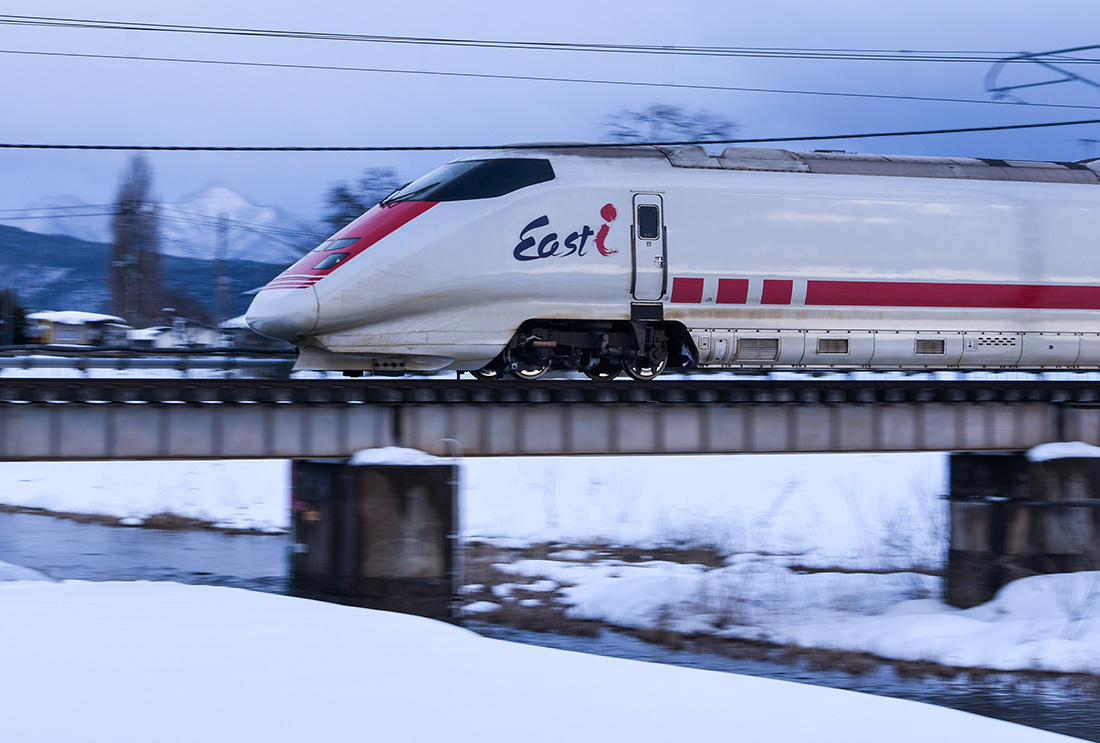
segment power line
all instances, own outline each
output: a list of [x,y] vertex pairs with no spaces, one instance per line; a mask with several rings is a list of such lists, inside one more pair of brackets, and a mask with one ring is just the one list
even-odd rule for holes
[[[0,209],[0,214],[14,212],[47,211],[83,209],[114,209],[114,205],[102,204],[77,204],[75,205],[62,205],[38,207],[27,207],[19,209]],[[61,215],[45,215],[48,216],[63,216]],[[83,216],[81,215],[72,215],[75,216]],[[37,218],[35,217],[26,217],[29,218]]]
[[[0,210],[0,222],[66,219],[90,217],[106,217],[117,216],[117,209],[111,205],[75,205],[67,206],[44,207]],[[299,247],[300,243],[287,242],[287,239],[308,240],[317,238],[316,233],[248,222],[239,220],[227,219],[226,223],[235,229],[266,237],[292,247]],[[160,221],[181,224],[191,224],[204,227],[217,227],[218,218],[182,210],[166,205],[158,205],[157,216]],[[101,211],[74,213],[70,211],[75,209],[105,209],[109,211]],[[2,216],[11,213],[17,213],[12,216]]]
[[[71,214],[49,214],[45,215],[41,214],[17,216],[5,217],[0,217],[0,222],[5,222],[23,220],[58,219],[63,219],[86,217],[95,217],[114,216],[118,213],[112,210],[111,212]],[[34,211],[26,209],[18,210],[2,210],[5,211]]]
[[922,102],[933,102],[1068,109],[1100,110],[1100,106],[1076,104],[1028,103],[1014,101],[967,99],[927,96],[855,93],[695,84],[542,76],[495,73],[478,73],[431,70],[422,70],[286,63],[256,62],[177,57],[163,57],[0,49],[0,54],[89,59],[162,62],[261,68],[331,71],[470,78],[481,79],[568,83],[753,93],[801,95]]
[[191,145],[115,145],[0,143],[0,149],[85,150],[127,151],[195,151],[218,152],[375,152],[442,151],[530,150],[599,148],[614,147],[672,146],[825,141],[829,140],[878,138],[1018,130],[1100,124],[1100,119],[1072,121],[920,130],[780,137],[707,139],[657,142],[502,144],[504,145],[432,145],[410,146],[213,146]]
[[[293,230],[230,219],[225,219],[226,225],[238,230],[262,236],[291,247],[301,247],[301,240],[312,240],[317,238],[317,234],[298,230]],[[159,206],[158,211],[158,218],[179,224],[191,224],[203,227],[217,228],[219,224],[219,218],[192,212],[188,212],[168,206]],[[173,212],[187,216],[175,216],[165,212]],[[287,242],[296,238],[297,242]]]
[[[167,33],[349,42],[475,48],[488,48],[628,54],[821,60],[977,63],[987,64],[1001,61],[1020,52],[976,51],[851,49],[764,47],[734,47],[553,42],[358,34],[152,23],[14,15],[0,15],[0,24],[4,25],[137,31]],[[1065,64],[1100,64],[1100,60],[1052,54],[1041,58]]]

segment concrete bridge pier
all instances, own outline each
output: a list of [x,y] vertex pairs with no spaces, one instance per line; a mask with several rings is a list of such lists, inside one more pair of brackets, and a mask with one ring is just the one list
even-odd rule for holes
[[[947,603],[965,608],[989,601],[1002,586],[1013,580],[1037,574],[1100,569],[1100,465],[1099,450],[1079,444],[1047,444],[1030,451],[1030,456],[1019,453],[955,453],[950,457],[950,539],[945,590]],[[1057,458],[1047,458],[1042,452],[1045,448]]]
[[410,613],[440,619],[454,619],[459,583],[457,489],[459,465],[440,459],[441,464],[383,462],[358,464],[353,460],[297,460],[293,463],[292,521],[295,547],[291,562],[292,588],[294,595],[365,607]]

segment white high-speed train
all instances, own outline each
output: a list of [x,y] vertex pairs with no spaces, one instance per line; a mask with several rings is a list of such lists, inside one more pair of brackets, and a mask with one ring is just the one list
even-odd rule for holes
[[884,156],[730,148],[718,157],[699,148],[551,146],[495,150],[456,160],[400,189],[263,287],[246,315],[256,332],[293,343],[301,350],[296,368],[382,374],[436,370],[468,370],[483,378],[509,373],[532,379],[551,369],[573,369],[604,379],[625,371],[637,378],[651,378],[668,366],[690,369],[773,368],[919,369],[1100,368],[1100,160],[1064,163]]

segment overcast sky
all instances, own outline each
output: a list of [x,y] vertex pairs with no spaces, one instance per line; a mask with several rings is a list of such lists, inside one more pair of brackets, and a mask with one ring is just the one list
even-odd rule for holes
[[[1100,88],[1077,81],[1019,93],[1027,102],[1082,106],[1092,109],[960,103],[350,71],[316,70],[17,54],[11,51],[174,58],[499,75],[514,75],[824,92],[991,100],[984,88],[989,62],[854,61],[653,55],[413,45],[73,28],[0,25],[0,143],[326,146],[449,145],[544,141],[601,140],[600,121],[617,110],[660,102],[721,113],[738,123],[737,137],[775,137],[1100,119]],[[0,14],[200,26],[439,38],[592,44],[1019,53],[1100,44],[1100,3],[1095,0],[753,0],[700,0],[608,2],[597,0],[364,2],[360,0],[267,1],[4,0]],[[214,182],[224,182],[256,203],[276,205],[310,218],[319,216],[323,194],[334,181],[354,179],[365,167],[394,167],[408,180],[462,153],[151,153],[157,197],[170,202]],[[1066,160],[1099,155],[1100,125],[1012,132],[782,144],[791,149],[829,148],[863,152]],[[19,208],[38,197],[70,194],[92,203],[110,203],[115,195],[127,153],[0,150],[0,209]],[[1037,81],[1040,71],[1014,66],[1001,73],[1001,84]],[[1069,68],[1100,82],[1100,65]]]

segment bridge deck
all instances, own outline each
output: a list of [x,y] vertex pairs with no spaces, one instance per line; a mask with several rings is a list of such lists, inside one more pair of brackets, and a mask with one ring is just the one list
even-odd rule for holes
[[404,446],[441,454],[502,455],[1020,450],[1052,440],[1079,440],[1100,444],[1100,385],[1092,381],[763,380],[680,380],[594,382],[573,380],[529,382],[418,379],[408,380],[0,379],[0,460],[247,458],[343,457],[365,447]]

